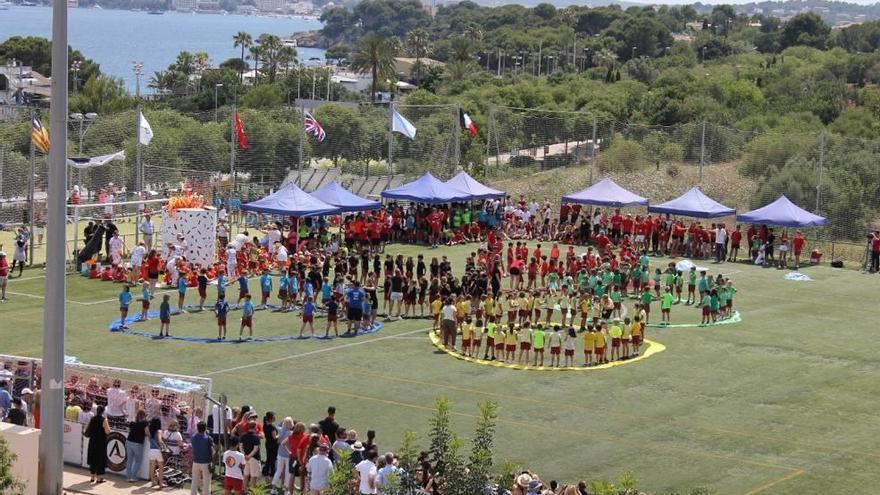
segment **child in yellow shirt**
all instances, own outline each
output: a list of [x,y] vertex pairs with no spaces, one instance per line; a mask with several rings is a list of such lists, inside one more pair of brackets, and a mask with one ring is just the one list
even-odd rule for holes
[[513,323],[509,323],[506,331],[505,340],[505,357],[504,361],[510,363],[514,362],[517,344],[517,332]]
[[586,331],[583,336],[584,367],[588,367],[593,365],[593,355],[595,343],[595,336],[593,327],[594,326],[590,325],[586,327]]
[[433,319],[432,328],[436,333],[439,329],[440,318],[440,313],[442,306],[442,302],[438,293],[435,297],[435,299],[431,301],[431,308]]
[[632,356],[638,356],[640,351],[640,346],[642,342],[643,338],[643,328],[640,316],[636,315],[633,319],[633,322],[631,326],[631,333],[632,337],[631,340],[633,353]]
[[473,329],[471,317],[467,316],[464,321],[461,325],[462,339],[462,354],[467,356],[471,356],[471,350],[472,352],[471,343],[473,336]]

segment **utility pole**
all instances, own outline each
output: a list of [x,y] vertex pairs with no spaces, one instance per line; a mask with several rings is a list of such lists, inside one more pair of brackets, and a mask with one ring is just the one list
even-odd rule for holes
[[497,77],[501,75],[501,51],[499,47],[498,49],[498,54],[496,62],[497,73]]
[[700,153],[699,176],[699,182],[702,183],[705,152],[706,125],[707,124],[705,119],[702,124],[701,141]]
[[64,369],[66,313],[65,309],[66,295],[65,265],[66,249],[66,182],[67,168],[66,159],[68,95],[68,2],[56,0],[53,4],[52,27],[51,87],[52,97],[50,108],[50,136],[56,145],[50,147],[48,167],[47,214],[47,238],[45,284],[45,304],[43,312],[43,345],[41,407],[41,434],[39,440],[38,493],[45,495],[62,493],[63,465]]

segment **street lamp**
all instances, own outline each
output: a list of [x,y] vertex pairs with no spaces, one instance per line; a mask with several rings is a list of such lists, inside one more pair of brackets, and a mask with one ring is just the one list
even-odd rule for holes
[[215,111],[215,123],[218,122],[218,89],[224,85],[221,83],[216,83],[214,89]]
[[[77,112],[69,115],[70,120],[74,122],[78,122],[78,154],[83,156],[83,146],[84,134],[93,123],[98,119],[98,113],[91,112],[84,114]],[[75,169],[72,169],[69,178],[68,190],[71,188],[72,184],[76,182],[73,175]],[[82,179],[81,174],[80,175],[80,179]]]
[[78,75],[80,70],[82,66],[82,61],[76,60],[71,63],[71,72],[73,72],[74,92],[78,91]]
[[144,73],[142,72],[143,66],[143,62],[132,62],[132,68],[134,73],[136,77],[136,97],[140,99],[140,76]]
[[631,59],[635,59],[635,56],[637,48],[636,46],[633,46],[631,52]]

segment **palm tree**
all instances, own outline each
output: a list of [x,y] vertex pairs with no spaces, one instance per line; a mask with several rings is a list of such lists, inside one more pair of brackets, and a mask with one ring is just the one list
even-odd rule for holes
[[[236,35],[233,36],[234,43],[234,47],[241,47],[241,56],[242,66],[244,66],[245,54],[245,50],[250,48],[253,44],[253,40],[252,36],[248,33],[243,31],[239,31]],[[239,72],[240,79],[240,83],[244,82],[243,81],[243,71]]]
[[372,77],[371,88],[371,101],[375,101],[376,92],[379,79],[388,79],[394,77],[394,58],[397,52],[397,44],[392,38],[386,38],[373,34],[368,34],[361,38],[358,48],[352,55],[351,62],[352,69],[362,74],[370,73]]
[[463,31],[464,36],[473,42],[478,43],[482,42],[483,38],[483,32],[479,26],[475,24],[469,24]]
[[249,52],[250,54],[249,58],[254,60],[254,84],[256,84],[258,80],[259,68],[259,62],[261,59],[264,60],[264,53],[265,51],[263,45],[254,45],[249,48]]
[[610,50],[606,49],[602,49],[595,53],[594,57],[600,66],[611,68],[613,68],[614,64],[618,57],[616,53]]
[[452,53],[451,57],[453,61],[467,62],[471,62],[471,53],[473,46],[472,42],[467,38],[463,36],[454,36],[450,43],[450,49]]
[[289,71],[291,64],[297,63],[297,53],[296,49],[290,46],[282,46],[278,53],[277,59],[279,67],[283,66],[285,69],[285,71]]
[[416,85],[420,85],[421,75],[423,67],[421,59],[427,56],[431,49],[429,36],[426,30],[421,28],[417,28],[409,32],[407,36],[406,43],[407,52],[416,59],[412,69],[415,74],[416,81]]

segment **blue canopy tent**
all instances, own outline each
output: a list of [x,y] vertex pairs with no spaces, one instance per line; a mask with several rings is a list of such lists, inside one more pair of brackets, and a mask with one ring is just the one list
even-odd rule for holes
[[328,204],[339,208],[341,212],[355,212],[379,209],[382,205],[378,202],[363,198],[352,193],[346,189],[338,181],[333,181],[312,192],[311,196],[320,200]]
[[469,201],[487,199],[502,198],[506,196],[505,192],[491,188],[479,182],[462,170],[453,178],[445,182],[446,185],[451,187],[457,191],[462,195],[459,199]]
[[261,199],[241,205],[242,210],[264,213],[300,217],[307,217],[338,214],[340,209],[308,194],[293,183],[288,183],[272,194]]
[[648,211],[654,213],[665,213],[669,214],[700,218],[711,218],[727,216],[735,214],[735,209],[726,206],[716,201],[704,194],[698,186],[694,186],[679,197],[661,204],[649,206]]
[[826,222],[826,218],[809,212],[799,207],[792,202],[783,194],[775,201],[761,208],[744,213],[737,216],[738,221],[748,223],[797,228],[802,227],[823,226]]
[[574,203],[599,206],[614,207],[643,206],[648,205],[648,200],[629,191],[616,184],[611,178],[605,178],[589,187],[578,192],[562,197],[563,203]]
[[426,172],[423,176],[416,180],[382,192],[381,197],[388,199],[403,200],[429,204],[443,204],[461,200],[462,193],[442,182],[431,174],[430,172]]

